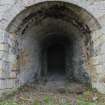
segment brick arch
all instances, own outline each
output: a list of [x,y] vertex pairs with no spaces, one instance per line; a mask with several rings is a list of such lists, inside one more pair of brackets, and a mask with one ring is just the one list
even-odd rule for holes
[[[5,30],[14,18],[20,13],[24,10],[31,6],[35,5],[39,3],[42,3],[48,1],[54,1],[52,0],[35,0],[37,1],[31,0],[26,0],[28,1],[22,0],[23,1],[18,0],[20,1],[14,1],[9,4],[9,6],[4,7],[1,9],[6,10],[2,13],[3,15],[1,17],[2,23],[1,21],[0,27],[1,25],[0,29],[1,29]],[[83,9],[89,13],[89,14],[94,15],[92,16],[96,18],[94,18],[97,22],[97,23],[99,22],[100,24],[99,18],[98,20],[97,14],[94,14],[94,7],[96,6],[92,5],[92,3],[96,4],[95,3],[94,1],[87,1],[81,2],[81,0],[76,0],[78,1],[72,0],[57,0],[60,1],[72,4],[77,6]],[[102,3],[104,4],[105,3],[103,2],[99,4],[103,4]],[[6,5],[5,3],[4,6]],[[100,5],[98,6],[101,7]],[[97,7],[96,9],[98,9]],[[98,12],[100,12],[99,10]],[[96,3],[97,5],[97,2]]]
[[[82,21],[90,27],[90,29],[95,31],[96,30],[101,28],[101,24],[100,23],[95,15],[91,13],[91,9],[89,12],[87,6],[89,5],[83,5],[82,2],[78,1],[79,2],[69,1],[70,0],[65,1],[61,0],[61,1],[59,0],[58,2],[62,2],[63,4],[63,2],[69,5],[71,5],[71,10],[73,10],[77,15],[81,17]],[[37,8],[37,5],[42,4],[46,2],[55,2],[52,0],[41,0],[43,1],[37,0],[39,1],[34,2],[36,1],[31,1],[33,2],[29,1],[30,2],[32,2],[28,4],[28,1],[25,3],[26,2],[22,2],[22,4],[17,3],[17,7],[12,7],[8,13],[4,15],[5,19],[6,17],[8,21],[7,21],[5,28],[4,26],[5,30],[9,31],[8,30],[8,27],[9,29],[11,23],[14,24],[14,28],[15,27],[15,23],[17,27],[18,23],[16,23],[12,22],[15,21],[15,17],[16,18],[21,14],[23,13],[24,15],[27,10],[27,14],[29,9],[30,11],[29,7],[30,8],[34,7],[32,8],[34,9],[35,4]],[[20,23],[21,23],[22,19],[25,19],[21,17],[20,18],[19,24]],[[20,8],[20,9],[18,8],[19,6]],[[10,16],[7,15],[10,14]],[[47,3],[46,4],[47,6]],[[20,10],[17,10],[18,9]],[[27,15],[26,16],[27,18]]]

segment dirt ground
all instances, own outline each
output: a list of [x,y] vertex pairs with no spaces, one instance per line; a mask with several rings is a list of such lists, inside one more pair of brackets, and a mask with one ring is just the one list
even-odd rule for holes
[[[6,101],[10,102],[11,101],[15,102],[17,104],[13,104],[13,105],[105,105],[105,96],[100,94],[94,90],[95,91],[90,90],[86,87],[80,84],[72,83],[68,85],[68,84],[64,86],[65,85],[61,85],[63,84],[59,82],[59,84],[54,82],[54,83],[47,82],[49,83],[45,84],[39,84],[35,85],[35,83],[29,84],[24,86],[20,88],[15,92],[10,95],[8,95],[4,101],[6,102]],[[12,104],[1,104],[0,105],[12,105]]]

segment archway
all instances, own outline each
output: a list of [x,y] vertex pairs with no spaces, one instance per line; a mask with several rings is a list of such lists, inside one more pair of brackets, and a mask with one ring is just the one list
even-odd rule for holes
[[[89,70],[88,70],[86,65],[87,65],[89,58],[93,56],[94,51],[93,50],[93,44],[91,36],[91,32],[97,28],[97,24],[96,27],[91,27],[93,26],[88,23],[88,21],[91,17],[92,22],[98,24],[96,20],[86,11],[84,9],[72,4],[67,3],[58,1],[54,1],[50,2],[45,2],[34,5],[28,8],[18,15],[10,24],[7,29],[9,33],[16,33],[16,37],[17,47],[15,47],[18,67],[17,65],[17,68],[18,72],[17,76],[17,80],[21,82],[18,83],[22,84],[35,80],[41,80],[43,74],[46,78],[47,77],[47,73],[50,73],[52,68],[55,67],[54,70],[58,67],[51,64],[52,61],[54,62],[49,54],[51,54],[51,52],[49,52],[50,47],[52,50],[57,51],[55,43],[57,46],[61,47],[62,50],[66,49],[65,51],[65,55],[63,51],[61,54],[63,57],[61,58],[65,59],[65,62],[61,59],[63,66],[59,66],[59,69],[63,68],[66,69],[61,71],[65,72],[65,73],[68,80],[72,80],[77,82],[86,83],[91,83],[91,75]],[[81,10],[81,14],[85,14],[85,16],[81,15],[81,16],[77,13]],[[47,68],[51,68],[48,72]],[[55,56],[59,55],[56,52]],[[15,23],[16,27],[13,27]],[[53,59],[57,61],[57,58]],[[50,64],[48,64],[48,60],[50,63]],[[49,61],[49,57],[51,61]],[[55,63],[58,65],[60,64]],[[47,55],[48,59],[46,57]],[[55,74],[55,72],[52,73]],[[55,58],[54,54],[53,55]],[[60,72],[59,70],[57,71]]]

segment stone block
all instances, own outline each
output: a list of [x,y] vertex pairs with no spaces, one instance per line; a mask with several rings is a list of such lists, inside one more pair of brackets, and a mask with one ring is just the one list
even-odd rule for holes
[[1,59],[5,56],[4,51],[0,51],[0,59]]
[[0,40],[3,39],[5,31],[4,31],[0,29]]
[[103,40],[99,39],[94,43],[94,48],[93,46],[95,53],[96,51],[97,55],[103,55],[105,52],[105,39],[104,38],[102,39]]
[[15,81],[17,80],[14,79],[8,79],[7,78],[6,83],[8,89],[11,88],[15,88],[16,84],[15,86]]
[[98,82],[103,83],[101,82],[105,83],[105,70],[103,69],[103,65],[99,65],[101,66],[96,66],[97,79]]
[[4,68],[3,67],[3,62],[4,61],[0,60],[0,69]]
[[0,43],[7,43],[8,41],[9,35],[10,34],[5,31],[0,29]]
[[13,73],[13,70],[10,74],[10,78],[16,78],[16,75],[17,77],[15,70]]
[[16,63],[12,64],[12,71],[17,71],[18,70],[18,66],[19,66],[17,63],[16,61]]
[[105,15],[105,1],[96,1],[98,2],[94,2],[94,4],[87,7],[87,10],[92,13],[93,13],[94,16],[98,18],[99,17],[103,15],[104,13]]
[[100,47],[100,45],[102,45],[105,41],[105,35],[101,34],[99,34],[100,36],[96,38],[98,39],[94,40],[94,46],[96,47]]
[[16,84],[15,86],[15,79],[3,79],[5,80],[1,79],[0,80],[0,89],[10,89],[15,88]]
[[5,89],[6,87],[6,80],[4,78],[4,80],[0,78],[0,89]]
[[11,64],[15,64],[13,63],[17,62],[16,55],[10,54],[8,56],[8,60]]
[[100,54],[99,56],[101,57],[99,59],[101,64],[103,65],[105,63],[105,59],[103,58],[105,58],[105,54]]
[[8,25],[10,21],[20,12],[25,9],[24,5],[22,4],[21,0],[15,1],[16,3],[9,9],[5,12],[7,14],[5,15],[4,13],[4,18],[9,21],[7,23]]
[[91,36],[92,36],[92,38],[93,42],[97,40],[99,38],[101,38],[99,37],[103,35],[103,31],[100,29],[101,30],[97,30],[93,32]]
[[3,69],[0,67],[0,78],[2,75]]
[[0,7],[0,13],[4,13],[10,6],[11,5],[6,4],[2,4]]
[[3,5],[12,5],[17,1],[15,0],[0,0],[0,4]]
[[8,78],[10,77],[11,67],[9,63],[4,61],[0,60],[0,73],[4,79],[5,77]]
[[9,48],[7,44],[0,43],[0,51],[4,51],[8,52],[9,50]]
[[100,65],[102,63],[101,59],[101,55],[93,57],[90,58],[91,65]]
[[0,29],[5,30],[5,29],[8,25],[9,24],[7,20],[3,18],[0,23]]
[[104,69],[103,71],[103,66],[102,65],[98,65],[96,66],[95,66],[97,74],[99,75],[103,75],[101,74],[105,73]]
[[23,1],[25,6],[29,6],[35,3],[37,1],[35,0],[21,0]]
[[93,82],[92,85],[93,88],[97,88],[100,93],[105,94],[105,83],[95,82]]
[[11,33],[10,35],[9,33],[7,42],[10,47],[15,47],[15,39]]
[[2,59],[4,61],[8,61],[8,53],[3,51],[0,51],[0,59]]
[[99,17],[98,16],[98,20],[101,25],[101,26],[105,26],[105,14],[103,15]]

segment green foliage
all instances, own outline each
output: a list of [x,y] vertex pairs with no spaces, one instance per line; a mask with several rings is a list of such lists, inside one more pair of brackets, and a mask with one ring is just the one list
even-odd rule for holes
[[33,104],[34,105],[40,105],[40,102],[37,100],[35,100]]
[[[46,96],[43,101],[44,102],[40,102],[36,100],[35,101],[33,105],[41,105],[41,103],[44,103],[44,105],[55,105],[53,101],[52,101],[50,97]],[[78,101],[78,105],[98,105],[93,102],[87,102],[83,100],[78,100],[77,103]],[[0,105],[20,105],[16,103],[17,102],[11,101],[7,101],[3,102],[0,102]],[[68,102],[63,102],[65,103],[57,104],[60,105],[72,105]]]
[[68,102],[63,102],[65,103],[59,104],[62,105],[72,105]]
[[[34,101],[33,105],[55,105],[53,99],[52,101],[51,97],[47,96],[45,96],[43,101],[41,102],[37,100]],[[86,101],[85,100],[81,98],[82,99],[77,99],[77,105],[98,105],[94,102],[90,102]],[[16,103],[17,102],[11,101],[2,101],[4,102],[0,102],[0,105],[20,105]],[[73,105],[69,102],[65,101],[63,102],[56,104],[58,105]]]
[[78,100],[78,105],[98,105],[96,103],[92,102],[87,102],[82,100]]
[[20,105],[16,103],[17,102],[11,101],[2,101],[4,102],[0,102],[0,105]]
[[44,101],[45,105],[53,105],[54,104],[51,98],[52,97],[46,96],[45,95]]
[[[52,97],[46,96],[45,95],[43,102],[40,102],[36,100],[33,105],[55,105],[52,99],[50,98]],[[98,105],[94,102],[91,102],[85,101],[82,97],[81,99],[77,99],[77,104],[75,105]],[[57,104],[58,105],[73,105],[69,102],[65,101],[62,102]]]

